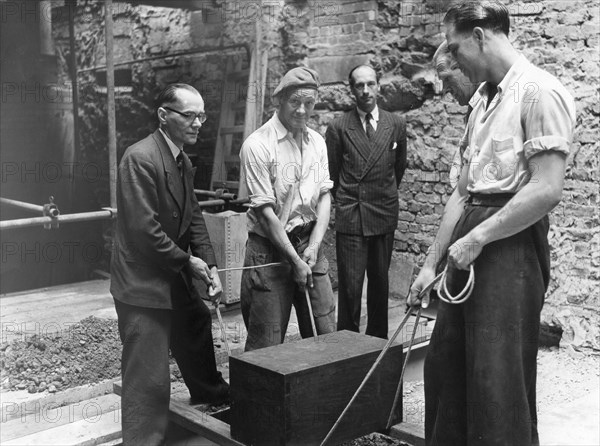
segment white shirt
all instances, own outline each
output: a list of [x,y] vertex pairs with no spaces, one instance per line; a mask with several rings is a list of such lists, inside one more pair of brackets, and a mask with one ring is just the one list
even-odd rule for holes
[[467,191],[471,193],[517,193],[529,180],[529,158],[542,151],[553,150],[568,155],[572,141],[575,124],[575,104],[572,96],[554,76],[534,66],[522,54],[513,65],[498,86],[498,92],[487,109],[487,83],[482,84],[469,103],[474,108],[469,119],[465,135],[468,145],[464,153],[463,161],[469,164]]
[[[371,122],[371,124],[374,130],[377,130],[377,126],[379,119],[379,112],[377,104],[371,113],[372,117]],[[366,112],[357,107],[357,111],[359,115],[363,128],[366,133]]]
[[326,145],[323,137],[308,127],[303,134],[301,149],[292,136],[281,122],[276,112],[270,120],[254,132],[244,141],[240,153],[241,168],[240,177],[240,196],[249,196],[251,208],[248,212],[248,231],[265,236],[255,214],[255,209],[265,205],[272,205],[276,215],[287,233],[297,226],[317,220],[316,207],[320,196],[330,190],[333,184],[329,176]]
[[178,155],[183,151],[177,147],[164,131],[160,128],[159,129],[159,130],[164,137],[171,152],[176,161]]

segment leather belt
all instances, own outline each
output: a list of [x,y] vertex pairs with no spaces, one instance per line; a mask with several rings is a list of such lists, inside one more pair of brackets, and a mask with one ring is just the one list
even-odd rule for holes
[[515,195],[512,193],[502,193],[500,194],[470,194],[467,200],[467,203],[474,206],[497,207],[503,207]]
[[287,233],[288,238],[296,250],[298,251],[298,248],[307,242],[314,227],[316,222],[314,221],[296,227]]

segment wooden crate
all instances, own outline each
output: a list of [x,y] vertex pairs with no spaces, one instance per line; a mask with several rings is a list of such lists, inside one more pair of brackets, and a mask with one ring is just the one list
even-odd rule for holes
[[[230,379],[232,402],[230,420],[232,438],[250,445],[318,445],[325,437],[364,378],[385,344],[385,340],[348,331],[341,331],[326,335],[244,353],[236,357],[230,357]],[[385,428],[401,373],[403,353],[401,344],[393,344],[341,422],[328,444],[334,444],[361,436]],[[401,397],[393,421],[398,423],[402,418]]]
[[[246,213],[238,213],[231,211],[227,211],[215,214],[203,213],[207,228],[215,254],[219,269],[237,267],[243,267],[245,251],[245,246],[247,238],[246,217]],[[223,292],[221,302],[227,304],[239,302],[240,298],[240,289],[242,270],[228,271],[219,273],[223,288]],[[199,287],[200,290],[206,287]]]

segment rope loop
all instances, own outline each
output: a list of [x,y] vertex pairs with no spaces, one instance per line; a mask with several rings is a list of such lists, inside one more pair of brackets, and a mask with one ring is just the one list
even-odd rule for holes
[[461,292],[457,296],[452,296],[448,290],[446,278],[447,274],[448,267],[447,265],[441,275],[440,279],[441,283],[438,287],[437,292],[438,298],[443,301],[450,304],[460,304],[465,302],[469,298],[472,293],[474,286],[474,268],[472,263],[470,267],[468,280],[465,286]]

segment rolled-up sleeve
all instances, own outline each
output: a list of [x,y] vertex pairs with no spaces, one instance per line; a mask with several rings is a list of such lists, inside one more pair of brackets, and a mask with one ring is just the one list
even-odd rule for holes
[[271,179],[270,169],[273,163],[268,150],[261,142],[253,138],[248,138],[243,144],[240,152],[241,174],[241,182],[247,189],[246,193],[250,201],[250,206],[255,208],[267,205],[276,206],[276,199]]
[[319,195],[329,192],[333,187],[333,182],[330,177],[329,164],[328,158],[327,147],[323,139],[318,145],[319,155],[319,169],[321,181]]
[[530,101],[524,109],[527,116],[525,120],[526,124],[525,133],[524,154],[526,159],[543,151],[551,150],[561,152],[568,156],[572,141],[575,122],[575,106],[572,97],[567,93],[562,93],[556,89],[543,89],[535,96],[535,100]]

